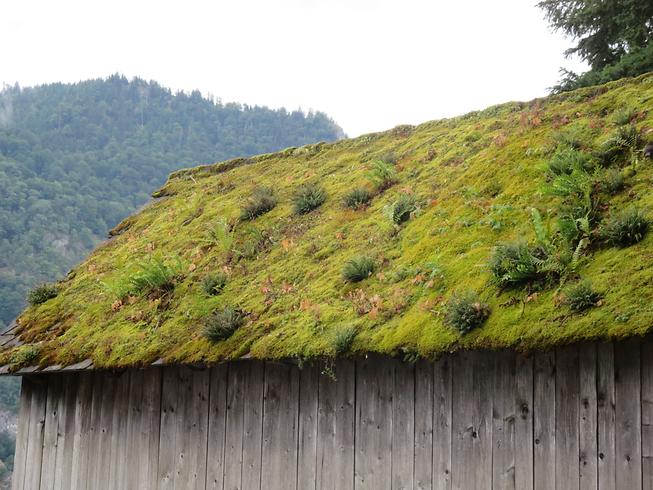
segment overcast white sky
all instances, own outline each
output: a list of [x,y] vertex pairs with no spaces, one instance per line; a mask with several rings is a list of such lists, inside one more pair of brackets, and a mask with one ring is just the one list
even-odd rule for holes
[[116,72],[154,80],[174,89],[198,89],[227,101],[281,107],[323,110],[335,119],[350,136],[459,114],[509,100],[526,100],[542,95],[557,80],[559,65],[579,67],[563,59],[562,53],[571,43],[550,30],[534,0],[208,0],[0,0],[0,82],[25,85],[103,77]]

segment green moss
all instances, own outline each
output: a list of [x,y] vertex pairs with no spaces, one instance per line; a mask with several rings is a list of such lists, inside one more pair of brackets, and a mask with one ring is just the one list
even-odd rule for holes
[[[160,198],[117,228],[113,239],[100,247],[58,286],[58,296],[28,309],[19,318],[22,340],[39,348],[34,360],[42,364],[67,364],[91,357],[97,366],[115,367],[146,364],[161,357],[168,362],[214,362],[248,356],[267,359],[329,357],[343,350],[335,340],[346,324],[356,336],[345,351],[354,354],[374,352],[432,358],[445,351],[470,348],[541,349],[581,340],[621,338],[648,333],[653,321],[653,269],[647,266],[653,259],[653,237],[634,231],[640,241],[632,247],[585,247],[574,272],[590,281],[603,298],[601,307],[587,309],[581,314],[561,314],[555,279],[531,289],[523,285],[498,291],[488,265],[494,249],[500,243],[538,244],[531,220],[532,208],[540,209],[542,223],[558,246],[557,215],[565,197],[542,192],[547,180],[547,164],[566,145],[616,168],[627,166],[634,171],[623,172],[625,192],[599,189],[602,201],[596,219],[605,221],[634,206],[647,217],[653,207],[653,167],[642,160],[639,145],[631,136],[653,130],[653,112],[643,113],[624,126],[614,127],[613,112],[653,97],[653,79],[650,75],[540,100],[536,104],[510,103],[459,117],[328,144],[315,145],[176,172],[157,194]],[[493,312],[482,325],[462,335],[445,323],[446,301],[454,291],[476,290]],[[121,294],[120,283],[134,276],[155,255],[174,268],[173,289],[162,294]],[[363,212],[341,206],[348,193],[370,179],[380,157],[395,154],[396,164],[381,163],[391,183],[375,178],[377,193]],[[248,313],[247,321],[216,343],[205,338],[205,326],[214,313],[228,307]],[[252,195],[252,183],[273,188],[276,205],[252,221],[241,222],[244,205]],[[360,283],[342,285],[342,265],[356,256],[374,257],[378,271]],[[299,190],[317,183],[322,196],[318,212],[297,213],[293,198]],[[398,227],[386,214],[401,195],[413,195],[421,207]],[[230,281],[219,295],[206,295],[201,282],[214,271],[224,271]],[[0,358],[7,363],[15,350],[4,350]],[[592,173],[592,192],[598,192],[596,176]],[[560,161],[560,175],[567,175],[565,161]]]

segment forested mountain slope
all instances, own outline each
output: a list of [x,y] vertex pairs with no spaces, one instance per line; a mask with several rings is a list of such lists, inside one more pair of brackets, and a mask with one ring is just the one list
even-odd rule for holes
[[163,183],[168,172],[181,167],[270,151],[324,140],[331,141],[343,136],[342,130],[324,114],[295,112],[222,103],[203,98],[199,92],[174,94],[156,83],[117,76],[67,85],[59,83],[31,88],[5,87],[0,93],[0,305],[0,326],[12,320],[24,305],[25,291],[34,284],[60,276],[106,236],[107,230],[144,203],[155,188]]

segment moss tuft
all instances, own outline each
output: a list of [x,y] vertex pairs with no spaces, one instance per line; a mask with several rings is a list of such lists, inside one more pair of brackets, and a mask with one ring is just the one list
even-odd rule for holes
[[57,286],[51,284],[43,283],[30,290],[27,295],[27,300],[30,305],[34,306],[42,304],[51,299],[56,297],[59,292]]

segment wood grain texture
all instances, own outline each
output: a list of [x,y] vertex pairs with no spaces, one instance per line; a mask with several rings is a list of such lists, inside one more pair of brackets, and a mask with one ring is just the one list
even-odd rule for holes
[[616,480],[615,439],[615,396],[615,387],[614,344],[605,342],[597,344],[597,433],[598,467],[599,490],[614,490],[618,488]]
[[394,367],[393,363],[373,357],[357,362],[356,397],[356,442],[355,465],[355,488],[363,490],[391,490],[392,462],[391,456],[392,446],[392,403],[393,375]]
[[184,489],[292,490],[505,489],[587,490],[653,488],[653,342],[649,339],[622,342],[579,344],[529,356],[506,352],[462,352],[414,365],[375,356],[359,360],[340,360],[323,369],[321,365],[298,367],[289,363],[240,361],[207,369],[187,367],[161,367],[119,372],[104,371],[34,375],[23,380],[13,490],[115,490]]
[[355,406],[356,372],[355,364],[351,361],[345,361],[337,365],[332,375],[320,374],[318,381],[318,410],[316,460],[316,489],[321,490],[334,490],[339,489],[348,490],[354,488]]

